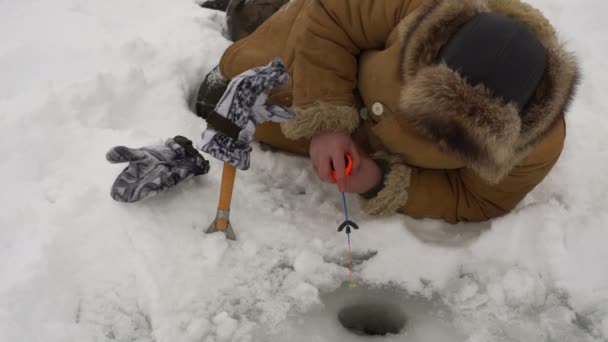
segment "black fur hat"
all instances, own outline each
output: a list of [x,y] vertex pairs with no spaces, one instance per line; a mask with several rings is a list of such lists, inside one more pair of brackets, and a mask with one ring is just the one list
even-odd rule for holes
[[482,84],[490,90],[494,96],[515,104],[519,109],[524,108],[534,93],[544,73],[546,64],[546,50],[536,36],[524,25],[506,16],[495,13],[483,13],[472,19],[456,32],[441,50],[438,59],[456,71],[473,86]]

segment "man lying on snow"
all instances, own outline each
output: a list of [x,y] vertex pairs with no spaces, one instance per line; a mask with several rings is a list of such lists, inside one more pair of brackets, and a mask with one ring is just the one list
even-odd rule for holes
[[[227,81],[249,69],[265,65],[278,56],[285,62],[290,82],[271,91],[269,102],[290,107],[297,116],[285,123],[265,123],[257,127],[254,139],[275,148],[309,157],[316,173],[324,182],[332,183],[330,163],[336,166],[337,175],[343,174],[345,153],[353,156],[354,166],[350,177],[339,177],[337,183],[340,190],[361,195],[363,209],[372,216],[400,213],[419,218],[437,218],[449,222],[486,220],[508,213],[548,174],[560,156],[565,138],[564,116],[575,90],[579,73],[574,57],[562,47],[552,26],[539,10],[517,0],[291,0],[266,20],[267,15],[255,16],[259,27],[248,22],[250,34],[234,43],[223,55],[219,67],[208,76],[201,86],[196,106],[197,114],[206,118],[224,92]],[[229,9],[229,31],[237,32],[242,13],[265,9],[269,1],[232,0]]]
[[[337,180],[341,190],[362,195],[364,211],[374,215],[401,213],[415,217],[439,218],[449,222],[486,220],[509,212],[546,176],[559,158],[565,138],[564,114],[572,98],[577,79],[577,67],[572,55],[563,49],[553,28],[538,10],[517,0],[357,0],[295,0],[284,6],[252,33],[229,47],[221,59],[218,72],[228,80],[248,69],[267,64],[277,55],[286,63],[290,76],[289,84],[274,90],[268,101],[292,107],[296,118],[283,124],[267,123],[257,127],[256,140],[279,149],[309,156],[317,174],[323,181],[332,182],[330,163],[343,166],[343,155],[349,152],[355,159],[351,176]],[[201,88],[198,109],[199,114],[212,107],[216,83],[206,81]],[[256,1],[233,1],[232,19],[247,7],[253,13]]]

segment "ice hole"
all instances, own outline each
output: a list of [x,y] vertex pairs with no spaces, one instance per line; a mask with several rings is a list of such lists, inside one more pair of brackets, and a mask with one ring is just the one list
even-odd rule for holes
[[396,335],[402,332],[406,324],[406,318],[404,313],[397,305],[389,303],[383,303],[363,302],[350,305],[340,310],[338,314],[338,319],[341,325],[349,331],[358,335],[367,336],[384,336],[390,334]]
[[452,325],[452,313],[439,297],[410,293],[394,286],[369,286],[365,284],[356,284],[353,289],[347,284],[333,291],[321,294],[321,303],[311,308],[304,314],[294,314],[275,329],[261,328],[255,336],[254,341],[281,342],[285,341],[285,336],[289,336],[289,342],[356,342],[371,341],[394,342],[424,342],[465,341],[466,339],[458,328]]

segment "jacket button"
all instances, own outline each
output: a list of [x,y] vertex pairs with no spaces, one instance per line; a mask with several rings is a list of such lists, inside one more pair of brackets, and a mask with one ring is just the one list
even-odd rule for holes
[[373,114],[377,116],[381,116],[384,112],[384,107],[381,103],[377,102],[373,104],[372,109]]
[[363,120],[367,120],[368,118],[368,112],[367,108],[361,108],[359,112],[360,118]]

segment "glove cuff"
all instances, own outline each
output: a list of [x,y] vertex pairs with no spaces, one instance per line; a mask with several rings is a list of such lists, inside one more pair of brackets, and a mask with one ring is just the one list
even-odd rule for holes
[[241,129],[240,127],[230,120],[219,114],[215,111],[210,111],[206,120],[209,128],[213,129],[218,132],[234,140],[238,140]]

